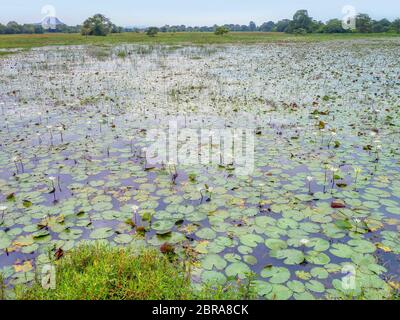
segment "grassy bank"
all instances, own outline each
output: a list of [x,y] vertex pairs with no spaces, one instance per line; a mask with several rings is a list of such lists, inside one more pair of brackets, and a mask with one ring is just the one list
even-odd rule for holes
[[174,44],[248,44],[278,42],[312,42],[336,40],[357,39],[377,39],[391,37],[399,37],[400,35],[396,34],[323,34],[293,35],[282,33],[274,33],[252,32],[254,33],[238,32],[232,33],[222,36],[218,36],[211,33],[160,33],[155,37],[149,37],[143,33],[132,33],[111,34],[105,37],[86,37],[79,34],[63,34],[21,35],[0,35],[0,48],[28,48],[52,45],[73,45],[92,44],[99,45],[125,43]]
[[17,53],[14,51],[0,51],[0,58],[13,54]]
[[206,286],[199,290],[194,289],[191,283],[189,274],[181,261],[175,260],[170,256],[162,255],[156,251],[147,249],[138,253],[132,248],[116,248],[103,245],[94,245],[90,246],[81,246],[56,262],[56,290],[43,289],[39,279],[32,287],[21,286],[15,288],[16,299],[23,300],[182,300],[211,299],[215,300],[234,299],[242,299],[250,296],[245,287],[236,286],[212,287]]
[[[244,300],[257,298],[253,280],[249,279],[241,282],[231,281],[224,286],[211,284],[192,286],[190,270],[182,261],[171,255],[163,255],[154,249],[144,249],[139,252],[132,247],[112,247],[102,244],[81,246],[65,255],[54,263],[56,268],[55,289],[44,289],[39,274],[32,286],[18,285],[13,290],[12,299],[23,300]],[[358,296],[344,294],[334,298],[342,300],[365,300],[367,299],[362,293]],[[6,293],[6,288],[0,273],[0,300],[5,299],[10,296]],[[390,300],[400,300],[399,291],[393,290]]]

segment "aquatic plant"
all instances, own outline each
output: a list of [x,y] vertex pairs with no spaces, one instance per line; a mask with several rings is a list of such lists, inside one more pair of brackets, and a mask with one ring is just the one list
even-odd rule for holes
[[135,227],[138,225],[137,220],[137,216],[139,208],[139,207],[135,205],[134,204],[131,208],[133,212],[133,222],[132,226]]
[[10,131],[9,124],[10,124],[8,120],[7,120],[3,123],[5,123],[5,127],[6,127],[8,133],[10,133]]
[[50,189],[49,194],[53,194],[53,201],[56,202],[57,200],[56,191],[56,187],[55,182],[57,181],[60,191],[61,193],[61,186],[60,188],[59,178],[52,176],[48,177],[48,178],[51,184],[51,191]]
[[168,166],[170,172],[171,180],[172,184],[176,185],[176,181],[179,175],[177,171],[176,166],[174,163],[169,163]]
[[40,145],[42,143],[41,134],[40,133],[36,133],[36,135],[38,139],[38,144]]
[[357,189],[357,184],[359,175],[362,173],[362,168],[360,167],[354,167],[354,175],[355,173],[354,181],[354,185],[356,191]]
[[38,122],[41,126],[42,122],[42,112],[38,112],[37,114],[39,118],[39,122]]
[[209,186],[206,183],[205,185],[205,190],[208,194],[208,197],[207,202],[211,201],[212,199],[212,194],[214,190],[214,188]]
[[59,126],[58,128],[57,126],[57,129],[60,135],[60,139],[62,143],[64,142],[63,135],[64,130],[65,132],[65,128],[63,126]]
[[134,143],[133,145],[134,140],[134,136],[128,136],[127,138],[129,142],[131,154],[132,153],[133,155],[134,151],[134,145],[133,147]]
[[5,213],[8,208],[7,206],[3,205],[0,206],[1,217],[1,221],[0,225],[2,225],[4,223],[4,219]]
[[336,131],[331,131],[331,137],[328,142],[328,149],[329,149],[333,140],[336,136],[337,135]]
[[331,178],[332,183],[331,188],[332,192],[335,187],[336,178],[338,177],[337,174],[337,173],[339,170],[339,168],[332,166],[328,169],[330,170],[332,174],[332,180]]
[[313,177],[309,176],[307,176],[308,186],[310,196],[312,194],[311,187],[311,183],[314,179]]
[[24,173],[24,166],[22,161],[22,157],[20,156],[16,156],[12,158],[12,162],[13,161],[16,168],[16,173],[19,173],[19,169],[18,164],[20,164],[21,172]]

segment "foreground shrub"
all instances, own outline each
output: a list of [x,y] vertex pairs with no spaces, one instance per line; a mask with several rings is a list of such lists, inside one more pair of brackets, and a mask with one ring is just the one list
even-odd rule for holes
[[248,295],[243,288],[235,287],[205,287],[199,291],[194,289],[186,274],[182,263],[173,260],[169,257],[161,254],[156,250],[145,249],[138,253],[132,248],[115,248],[103,245],[96,245],[92,246],[82,246],[69,253],[56,263],[56,290],[50,290],[43,289],[39,281],[28,288],[20,286],[15,288],[16,299],[27,300],[177,300],[200,299],[239,299]]
[[229,33],[229,29],[226,27],[222,26],[218,26],[215,30],[214,33],[215,35],[219,35],[221,36],[225,34]]

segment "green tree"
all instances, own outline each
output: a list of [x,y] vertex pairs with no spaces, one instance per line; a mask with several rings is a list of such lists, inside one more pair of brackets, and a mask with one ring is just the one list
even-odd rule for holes
[[323,22],[321,21],[313,20],[311,24],[311,28],[310,26],[311,32],[316,33],[322,33],[324,29],[325,26]]
[[399,18],[395,20],[394,20],[391,25],[391,30],[393,30],[395,32],[400,33],[400,18]]
[[146,32],[146,34],[150,37],[154,37],[158,34],[159,30],[157,27],[149,27]]
[[101,14],[97,14],[85,20],[81,29],[81,33],[82,35],[91,36],[105,36],[111,32],[112,30],[112,24],[110,20],[103,15]]
[[343,33],[347,31],[342,27],[342,21],[338,19],[330,19],[323,28],[323,32],[326,33]]
[[43,29],[42,25],[38,24],[36,25],[34,25],[35,34],[42,34],[44,33],[44,29]]
[[160,32],[164,33],[168,32],[169,28],[170,29],[169,25],[165,25],[160,28]]
[[8,23],[6,27],[6,33],[9,34],[18,34],[22,32],[22,26],[21,26],[17,23],[18,22],[12,21]]
[[0,34],[2,34],[6,33],[6,27],[4,25],[0,23]]
[[257,30],[257,26],[256,26],[255,22],[251,21],[249,24],[249,31],[253,32]]
[[286,32],[290,24],[290,20],[289,19],[286,19],[278,21],[275,27],[275,31],[278,32]]
[[221,35],[221,36],[225,34],[229,33],[230,30],[227,27],[223,26],[217,26],[215,29],[214,33],[216,34],[214,35]]
[[260,27],[260,31],[265,32],[270,32],[274,29],[275,25],[276,24],[272,21],[270,21],[263,23]]
[[362,33],[368,33],[372,32],[372,20],[368,14],[358,14],[356,18],[356,28],[357,32]]
[[301,32],[304,30],[307,32],[312,32],[312,26],[313,22],[312,18],[308,15],[308,11],[306,10],[299,10],[294,14],[293,19],[289,24],[288,28],[287,28],[286,32],[293,33],[297,33],[296,30],[300,30]]
[[307,30],[302,28],[296,28],[292,33],[296,35],[305,35],[307,34]]
[[35,33],[35,29],[34,25],[30,24],[24,24],[22,27],[22,33],[27,34],[31,34]]
[[372,32],[379,33],[388,32],[391,26],[391,22],[387,19],[380,19],[382,20],[372,22]]

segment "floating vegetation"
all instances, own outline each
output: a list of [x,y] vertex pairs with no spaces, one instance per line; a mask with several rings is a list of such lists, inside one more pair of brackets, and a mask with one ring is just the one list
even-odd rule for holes
[[[294,299],[345,298],[388,299],[399,283],[400,227],[399,70],[398,40],[380,40],[379,47],[372,41],[354,41],[307,44],[274,44],[251,46],[170,47],[165,46],[65,47],[40,48],[3,57],[0,61],[0,105],[1,109],[0,136],[0,271],[7,286],[31,283],[36,270],[84,242],[100,241],[115,246],[150,246],[167,255],[174,254],[190,264],[193,283],[225,283],[236,280],[243,281],[253,274],[251,285],[261,299]],[[248,128],[255,133],[254,170],[246,176],[236,174],[233,164],[152,164],[147,162],[148,132],[154,128],[170,130],[170,120],[177,120],[179,129],[217,129]],[[356,284],[348,289],[342,283],[351,276]]]

